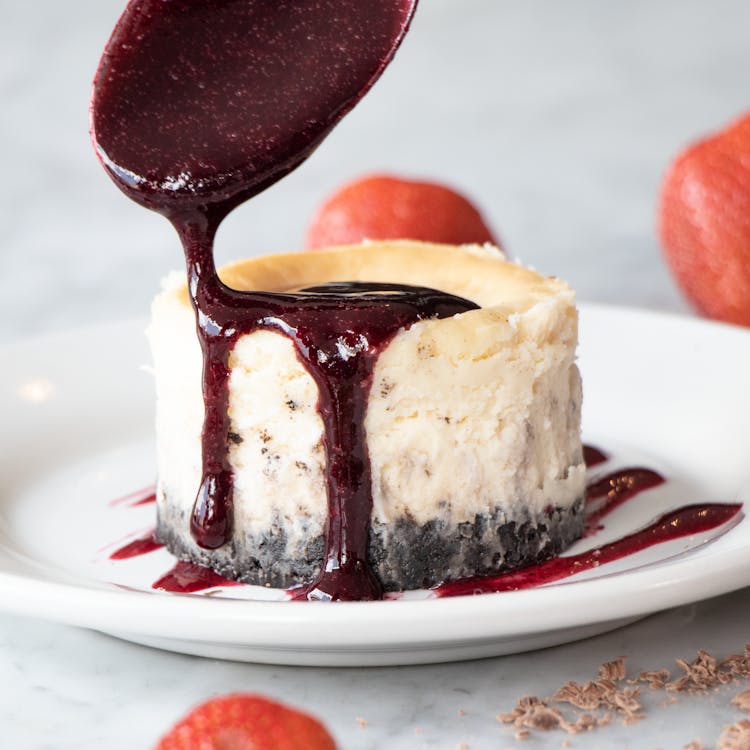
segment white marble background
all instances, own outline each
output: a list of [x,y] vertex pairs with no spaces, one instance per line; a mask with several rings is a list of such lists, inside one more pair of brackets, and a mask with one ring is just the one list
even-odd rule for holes
[[[659,180],[671,156],[685,143],[750,107],[750,3],[743,0],[424,0],[412,30],[395,62],[371,94],[299,171],[228,219],[218,239],[218,259],[300,247],[306,222],[322,196],[342,181],[367,170],[386,170],[450,181],[476,198],[513,256],[571,281],[582,299],[687,311],[662,263],[655,234],[655,207]],[[502,748],[515,746],[512,734],[493,719],[527,691],[547,694],[565,680],[590,677],[601,660],[627,654],[634,670],[664,665],[703,646],[721,653],[739,649],[748,638],[748,591],[667,613],[607,636],[535,654],[456,665],[400,669],[341,671],[227,664],[150,651],[87,632],[0,615],[0,747],[11,750],[145,748],[192,703],[217,692],[258,689],[315,711],[329,723],[344,748]],[[109,182],[95,160],[87,137],[87,105],[91,80],[100,52],[125,0],[0,2],[0,343],[97,321],[144,315],[162,273],[182,263],[177,241],[165,221],[128,202]],[[728,706],[730,687],[718,695],[658,708],[641,724],[572,739],[574,748],[679,748],[696,737],[713,740],[725,722],[739,718]],[[524,744],[529,748],[562,746],[557,734]],[[369,720],[365,730],[354,721],[358,715]]]

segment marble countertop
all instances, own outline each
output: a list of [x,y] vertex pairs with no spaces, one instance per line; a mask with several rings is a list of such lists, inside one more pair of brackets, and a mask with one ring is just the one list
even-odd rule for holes
[[[404,48],[376,88],[302,168],[229,218],[218,239],[218,260],[300,247],[305,225],[322,196],[344,180],[364,172],[385,170],[451,182],[477,199],[513,257],[572,282],[581,299],[689,313],[661,260],[655,229],[656,195],[665,166],[682,145],[732,118],[748,107],[750,5],[743,0],[636,0],[630,3],[596,0],[470,0],[424,0]],[[148,747],[189,706],[213,694],[239,690],[261,691],[320,715],[344,748],[560,748],[565,735],[541,733],[522,745],[494,718],[526,693],[548,695],[566,680],[591,678],[602,661],[626,655],[630,671],[672,665],[675,657],[692,658],[699,647],[723,655],[743,649],[750,615],[750,591],[659,614],[611,634],[546,651],[476,662],[424,667],[342,670],[233,664],[149,650],[91,632],[0,614],[0,746],[21,750]],[[0,345],[33,335],[144,314],[162,275],[182,262],[176,239],[166,222],[128,202],[109,182],[91,152],[87,134],[87,100],[97,59],[125,0],[20,3],[0,0],[0,151],[3,168],[0,191],[3,272],[0,276]],[[661,707],[662,694],[647,694],[648,718],[632,727],[616,725],[570,739],[572,748],[680,748],[697,737],[712,746],[723,725],[741,717],[728,701],[740,688],[729,685],[712,694]]]
[[557,648],[513,656],[453,664],[393,668],[345,669],[278,667],[224,662],[151,650],[92,632],[6,616],[0,617],[0,696],[4,746],[16,750],[127,750],[150,747],[189,707],[213,695],[236,691],[260,692],[291,703],[322,718],[344,750],[466,750],[493,750],[561,748],[565,739],[575,749],[679,750],[697,738],[711,748],[723,727],[743,717],[730,700],[743,688],[729,684],[705,696],[680,696],[678,702],[664,707],[665,692],[644,690],[645,720],[625,727],[618,722],[588,734],[535,733],[531,739],[517,742],[514,730],[497,721],[496,714],[510,711],[522,694],[548,696],[568,680],[584,681],[595,677],[600,663],[624,655],[630,674],[665,666],[676,672],[673,660],[677,655],[692,659],[699,648],[723,655],[742,651],[750,618],[750,596],[748,590],[663,613],[606,635]]

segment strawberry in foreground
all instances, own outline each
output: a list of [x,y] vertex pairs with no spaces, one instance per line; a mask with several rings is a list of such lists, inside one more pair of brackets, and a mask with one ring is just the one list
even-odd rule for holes
[[691,146],[680,154],[671,165],[663,182],[660,207],[660,233],[667,260],[678,282],[687,296],[699,311],[711,317],[738,324],[750,326],[750,112],[731,124],[726,129]]
[[232,694],[210,700],[198,706],[172,728],[153,749],[156,750],[336,750],[335,742],[322,724],[312,717],[260,696],[245,694]]
[[451,244],[497,242],[478,211],[467,198],[447,187],[436,183],[413,181],[386,175],[371,175],[352,182],[339,189],[322,205],[308,228],[306,245],[310,249],[357,243],[365,239],[377,240],[408,239]]

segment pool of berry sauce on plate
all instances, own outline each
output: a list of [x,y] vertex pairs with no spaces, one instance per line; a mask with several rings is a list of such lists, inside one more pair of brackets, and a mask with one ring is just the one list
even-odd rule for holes
[[[136,539],[129,542],[110,554],[109,560],[124,560],[140,556],[155,551],[164,547],[164,545],[156,539],[155,530],[153,530],[148,533]],[[135,504],[128,507],[135,507],[139,504]]]
[[[631,555],[658,544],[718,528],[735,518],[742,508],[740,504],[691,504],[668,512],[649,525],[619,539],[576,555],[560,556],[526,568],[501,574],[449,581],[433,588],[433,593],[440,598],[527,589],[562,580],[581,572]],[[588,500],[586,528],[594,532],[602,528],[600,523],[604,517],[642,492],[665,483],[665,479],[653,470],[640,467],[626,467],[592,480],[587,486]],[[151,588],[176,593],[192,593],[223,586],[238,586],[239,582],[225,579],[209,569],[192,563],[179,561],[170,571],[155,581]],[[112,554],[109,559],[122,560],[148,553],[162,546],[149,547],[149,540],[155,541],[152,533],[131,542]],[[609,456],[595,447],[584,445],[584,458],[588,469],[609,461]],[[298,599],[305,586],[288,590],[288,599]],[[135,507],[140,503],[133,503],[128,507]]]
[[240,582],[224,578],[210,569],[190,562],[178,561],[169,571],[152,584],[152,589],[173,593],[193,593],[221,587],[239,586],[244,584]]
[[505,592],[533,588],[564,579],[584,571],[634,554],[660,543],[711,530],[728,522],[738,514],[742,506],[737,504],[704,504],[687,506],[668,512],[646,527],[615,541],[576,555],[556,557],[536,565],[499,575],[479,577],[449,582],[440,585],[431,590],[440,598],[476,594]]
[[[445,582],[433,588],[434,594],[440,598],[488,593],[496,593],[533,588],[564,579],[585,571],[632,555],[658,544],[714,529],[732,520],[742,510],[740,504],[693,504],[669,511],[647,526],[619,539],[575,555],[559,556],[529,567],[492,576],[485,576]],[[642,492],[665,483],[666,479],[651,469],[639,467],[626,467],[611,472],[587,483],[587,504],[584,537],[593,535],[604,527],[600,523],[605,517]],[[593,446],[583,445],[584,460],[588,469],[607,462],[610,455]]]
[[117,498],[109,503],[111,507],[125,505],[129,507],[133,507],[155,503],[156,501],[156,492],[154,484],[148,486]]
[[583,455],[585,463],[588,469],[605,462],[609,459],[609,456],[597,447],[590,445],[583,445]]
[[587,507],[584,536],[590,536],[602,528],[600,523],[603,518],[628,500],[641,492],[663,484],[666,480],[654,470],[638,467],[617,470],[588,484],[586,489]]

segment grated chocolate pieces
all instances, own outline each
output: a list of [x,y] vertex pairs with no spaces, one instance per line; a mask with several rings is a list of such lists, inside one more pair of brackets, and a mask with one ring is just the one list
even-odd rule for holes
[[742,720],[732,725],[726,726],[720,735],[717,746],[717,750],[750,750],[750,720]]

